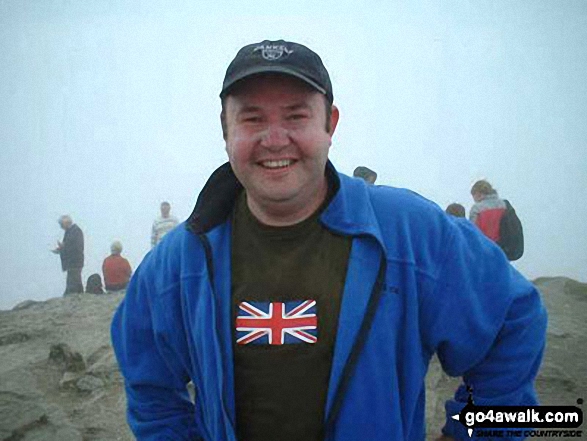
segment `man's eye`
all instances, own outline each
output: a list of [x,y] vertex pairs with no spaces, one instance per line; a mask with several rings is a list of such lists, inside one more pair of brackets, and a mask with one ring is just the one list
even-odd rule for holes
[[293,114],[288,116],[288,120],[296,121],[297,120],[301,120],[307,118],[307,115],[305,114]]
[[262,121],[261,117],[255,116],[249,116],[251,117],[247,117],[243,118],[243,121],[249,123],[258,123]]

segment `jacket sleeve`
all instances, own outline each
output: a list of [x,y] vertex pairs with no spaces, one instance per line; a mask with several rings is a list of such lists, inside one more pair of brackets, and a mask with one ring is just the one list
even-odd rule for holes
[[[465,384],[473,388],[473,398],[476,405],[537,405],[534,381],[539,369],[544,349],[547,317],[538,290],[511,266],[501,251],[470,224],[458,222],[437,277],[436,287],[424,304],[424,322],[433,324],[422,332],[427,342],[438,355],[444,369],[450,376],[462,376]],[[470,440],[464,426],[451,418],[465,406],[468,395],[462,386],[457,392],[454,399],[446,402],[447,419],[443,432],[459,440]]]
[[199,440],[203,439],[196,426],[195,409],[187,391],[189,376],[184,366],[170,351],[165,351],[156,335],[154,324],[154,309],[152,304],[153,284],[143,273],[142,264],[137,270],[128,287],[126,295],[115,314],[111,326],[111,333],[114,350],[124,379],[127,398],[127,417],[129,425],[138,441],[156,441]]

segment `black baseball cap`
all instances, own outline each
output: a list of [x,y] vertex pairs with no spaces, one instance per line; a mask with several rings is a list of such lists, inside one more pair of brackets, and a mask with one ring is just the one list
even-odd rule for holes
[[259,43],[250,44],[241,48],[227,69],[220,95],[221,99],[229,94],[233,86],[240,81],[254,75],[269,73],[276,73],[288,75],[298,78],[326,96],[331,105],[333,101],[332,87],[329,75],[320,58],[317,54],[305,46],[300,44],[282,40],[272,41],[266,40]]

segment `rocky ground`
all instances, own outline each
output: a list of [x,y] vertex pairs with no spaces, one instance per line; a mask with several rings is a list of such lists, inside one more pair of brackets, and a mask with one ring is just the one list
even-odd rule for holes
[[[125,421],[125,400],[122,383],[110,345],[109,328],[112,313],[122,298],[122,294],[99,296],[84,295],[53,299],[45,302],[26,302],[17,306],[13,311],[0,311],[0,441],[96,441],[133,440]],[[587,398],[587,372],[585,355],[587,350],[587,285],[565,278],[544,278],[535,281],[542,294],[549,313],[548,343],[544,362],[536,384],[542,403],[554,405],[576,405],[578,398]],[[458,382],[443,374],[436,362],[431,366],[427,381],[428,391],[427,416],[430,440],[438,434],[444,419],[443,401],[452,394]]]

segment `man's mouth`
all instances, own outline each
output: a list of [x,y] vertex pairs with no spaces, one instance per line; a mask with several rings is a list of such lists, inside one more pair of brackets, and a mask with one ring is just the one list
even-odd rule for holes
[[279,160],[270,160],[260,161],[260,165],[265,168],[270,169],[279,169],[286,168],[292,165],[295,161],[291,159],[281,159]]

